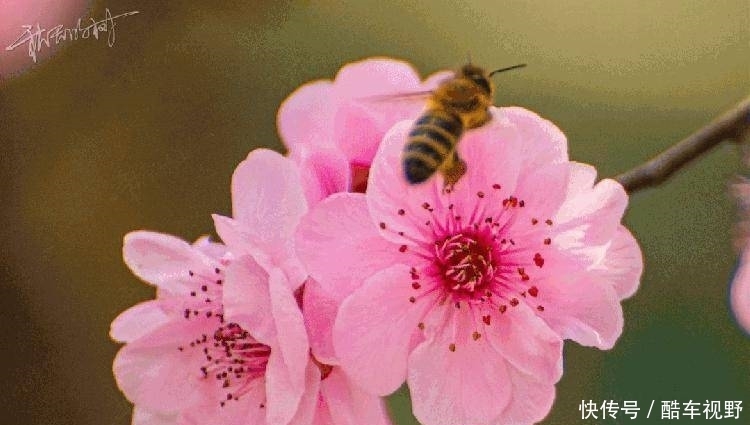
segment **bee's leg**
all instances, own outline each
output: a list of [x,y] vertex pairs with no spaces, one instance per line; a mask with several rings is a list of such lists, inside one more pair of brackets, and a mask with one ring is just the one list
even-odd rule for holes
[[454,186],[466,172],[467,168],[465,161],[461,159],[455,151],[454,151],[452,156],[443,169],[444,183],[443,193],[449,193],[452,191]]

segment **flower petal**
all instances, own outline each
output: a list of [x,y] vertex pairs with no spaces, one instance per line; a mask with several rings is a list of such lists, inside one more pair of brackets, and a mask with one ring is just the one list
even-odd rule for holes
[[377,272],[399,261],[397,246],[383,239],[370,217],[365,196],[361,194],[341,193],[333,195],[314,207],[301,221],[296,233],[296,242],[297,254],[311,276],[340,301],[362,285],[363,280]]
[[[234,256],[251,255],[264,269],[281,268],[287,276],[286,282],[292,290],[298,288],[308,276],[306,271],[295,254],[292,239],[287,236],[285,241],[274,247],[263,247],[255,238],[255,232],[240,221],[214,214],[212,215],[217,233],[231,250]],[[274,249],[279,249],[279,251],[268,251]]]
[[390,425],[384,403],[381,398],[367,393],[351,383],[339,367],[334,367],[330,374],[321,382],[320,391],[331,419],[332,420],[324,425],[358,425],[362,424],[373,425]]
[[[247,159],[238,166],[233,175],[232,182],[233,219],[238,223],[231,227],[242,235],[232,237],[227,234],[228,228],[222,228],[220,234],[234,255],[243,254],[237,250],[249,249],[244,253],[253,255],[263,265],[268,268],[276,266],[283,268],[294,288],[302,284],[306,276],[294,253],[292,235],[300,218],[307,212],[307,205],[297,166],[290,160],[273,151],[265,149],[256,149],[249,154]],[[231,244],[238,239],[245,240],[236,247]],[[219,232],[219,223],[215,223]]]
[[553,217],[565,201],[566,187],[569,174],[569,165],[564,163],[541,165],[532,172],[522,176],[513,195],[524,202],[524,207],[512,209],[513,214],[509,214],[513,222],[509,233],[521,235],[530,232],[539,232],[541,227],[534,224],[543,222],[547,219]]
[[115,340],[121,342],[130,342],[147,334],[164,325],[169,321],[169,317],[160,306],[161,302],[156,300],[152,300],[137,304],[123,312],[115,318],[110,327],[110,337]]
[[602,282],[594,274],[569,274],[559,276],[556,281],[549,281],[539,285],[538,303],[544,307],[544,311],[538,313],[547,323],[554,330],[564,338],[573,340],[584,346],[593,346],[603,349],[611,349],[623,330],[623,314],[620,302],[620,298],[612,285]]
[[553,219],[557,226],[558,231],[573,231],[584,234],[582,242],[586,245],[604,244],[609,242],[614,237],[620,226],[620,222],[628,202],[628,196],[621,184],[611,179],[604,179],[596,184],[591,190],[581,190],[578,196],[567,199]]
[[201,350],[179,350],[178,347],[184,347],[196,336],[212,334],[215,329],[215,321],[199,319],[171,322],[125,345],[118,353],[114,361],[113,369],[118,385],[131,402],[147,410],[164,414],[175,413],[194,404],[201,402],[205,393],[211,390],[206,388],[215,384],[204,379],[200,369],[205,359]]
[[172,414],[166,415],[155,412],[148,411],[138,406],[134,406],[132,421],[132,425],[178,425],[178,414]]
[[183,240],[170,235],[146,231],[136,231],[127,234],[124,238],[123,249],[123,257],[125,262],[134,274],[143,280],[169,292],[187,294],[190,283],[189,271],[211,273],[218,264]]
[[227,321],[237,323],[250,333],[258,341],[268,345],[275,339],[276,332],[274,319],[271,313],[271,303],[269,289],[269,274],[250,256],[246,255],[235,259],[227,266],[223,297],[224,316]]
[[332,147],[300,145],[291,153],[291,157],[300,168],[300,175],[307,176],[301,181],[310,207],[333,193],[349,191],[351,171],[348,159],[337,149]]
[[[500,205],[504,199],[514,194],[519,187],[517,185],[521,164],[518,158],[524,142],[515,127],[493,107],[491,121],[480,128],[467,131],[460,140],[457,147],[459,156],[466,162],[467,167],[466,174],[456,183],[452,192],[443,201],[444,205],[454,204],[458,215],[468,218],[476,206],[483,208]],[[443,179],[438,179],[441,190],[443,186]],[[483,197],[479,199],[479,192],[483,192]]]
[[750,333],[750,270],[748,266],[750,263],[750,251],[746,248],[741,256],[738,268],[730,288],[730,303],[736,319],[739,325],[745,332]]
[[333,343],[333,328],[341,299],[333,293],[325,289],[314,279],[308,279],[305,284],[303,295],[303,314],[310,342],[311,350],[316,359],[328,365],[338,364],[338,359],[335,353]]
[[432,303],[430,299],[425,297],[412,304],[408,299],[415,294],[409,279],[409,267],[402,265],[396,265],[380,272],[366,280],[363,286],[346,299],[341,306],[334,327],[334,346],[345,372],[355,384],[372,393],[383,395],[393,392],[402,384],[406,376],[407,357],[411,347],[410,342],[419,322],[425,311]]
[[567,139],[557,126],[533,112],[521,107],[505,107],[498,108],[500,114],[514,125],[519,134],[522,141],[522,150],[524,158],[520,159],[525,170],[532,170],[551,163],[562,163],[568,161],[567,146]]
[[420,89],[420,77],[411,65],[406,62],[382,57],[384,58],[370,58],[348,64],[340,69],[335,78],[335,90],[338,98],[354,98],[385,94],[397,94]]
[[256,149],[237,167],[232,178],[232,194],[233,218],[252,230],[253,240],[270,253],[282,251],[280,244],[291,236],[299,220],[308,210],[302,187],[298,168],[292,161],[271,150],[263,149]]
[[639,245],[628,229],[621,225],[608,248],[602,262],[595,267],[594,271],[599,275],[601,279],[610,282],[614,287],[620,299],[628,298],[634,294],[638,287],[643,270],[643,257]]
[[333,99],[333,88],[331,82],[320,80],[303,85],[296,90],[281,104],[277,116],[277,127],[283,143],[292,151],[304,146],[323,146],[332,144],[333,138],[333,131],[332,124],[335,111],[331,106]]
[[555,397],[555,388],[554,383],[544,381],[540,381],[531,375],[527,375],[517,369],[509,368],[509,372],[512,389],[510,401],[501,415],[501,421],[497,422],[506,425],[525,425],[538,423],[548,415],[552,407]]
[[495,312],[490,314],[492,324],[487,326],[480,332],[486,336],[492,348],[505,358],[512,367],[532,376],[538,381],[556,383],[562,375],[562,350],[563,342],[560,336],[550,329],[548,325],[535,314],[526,303],[521,303],[501,314]]
[[289,423],[289,425],[310,425],[316,412],[320,395],[321,377],[319,368],[311,361],[309,361],[305,370],[305,389],[296,412],[294,416]]
[[503,358],[496,353],[486,338],[471,338],[475,326],[474,319],[468,309],[460,310],[448,308],[452,317],[448,319],[448,324],[440,329],[434,338],[418,346],[409,357],[409,373],[408,380],[412,401],[414,415],[421,423],[447,425],[482,424],[492,423],[498,417],[510,400],[511,394],[510,378],[507,364]]
[[268,401],[267,412],[267,421],[272,424],[276,423],[285,424],[291,420],[298,408],[305,389],[306,370],[309,354],[309,346],[303,320],[302,314],[292,293],[288,286],[284,281],[284,276],[278,269],[270,270],[269,284],[268,288],[271,302],[271,313],[275,324],[276,340],[271,343],[271,353],[266,370],[266,392]]
[[255,379],[249,383],[247,388],[237,400],[227,401],[223,406],[217,402],[205,403],[185,411],[180,417],[178,425],[239,425],[254,424],[263,425],[267,423],[265,418],[266,410],[264,406],[265,396],[264,379]]

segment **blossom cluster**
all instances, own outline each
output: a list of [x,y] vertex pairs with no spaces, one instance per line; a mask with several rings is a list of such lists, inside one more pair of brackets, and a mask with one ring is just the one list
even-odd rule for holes
[[609,178],[597,182],[594,167],[568,160],[566,137],[552,123],[521,107],[491,108],[492,121],[465,134],[457,148],[468,169],[449,192],[439,174],[418,186],[405,181],[399,161],[411,127],[423,108],[420,102],[372,102],[373,96],[410,92],[428,92],[452,74],[442,71],[423,80],[407,63],[378,57],[344,66],[333,81],[316,81],[300,87],[280,107],[277,126],[289,153],[285,156],[266,149],[254,150],[236,169],[231,182],[232,217],[213,216],[221,244],[202,238],[192,244],[161,233],[138,231],[126,235],[122,255],[136,276],[157,287],[157,296],[122,313],[112,324],[111,337],[125,343],[113,365],[118,385],[134,405],[133,424],[377,425],[390,423],[381,398],[408,382],[415,416],[426,425],[533,424],[549,413],[563,368],[562,346],[565,339],[602,349],[612,348],[624,328],[621,301],[636,292],[642,269],[641,249],[621,221],[628,199],[621,185]]

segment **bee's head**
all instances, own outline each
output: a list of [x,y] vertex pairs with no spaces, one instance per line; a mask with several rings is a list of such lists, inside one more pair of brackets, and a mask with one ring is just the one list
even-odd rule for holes
[[492,95],[493,87],[486,71],[482,68],[476,66],[469,63],[461,67],[458,77],[467,79],[471,81],[475,84],[488,95]]

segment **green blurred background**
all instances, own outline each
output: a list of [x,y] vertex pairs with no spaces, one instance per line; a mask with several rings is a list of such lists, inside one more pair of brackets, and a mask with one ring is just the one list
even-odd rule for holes
[[[192,240],[212,230],[211,213],[230,214],[229,182],[233,169],[255,146],[282,150],[274,125],[278,104],[298,86],[312,79],[331,78],[342,64],[376,54],[408,59],[423,75],[462,64],[470,51],[474,62],[495,68],[526,61],[529,68],[499,77],[496,104],[525,106],[554,121],[568,135],[571,158],[596,165],[602,176],[612,176],[641,162],[685,136],[746,95],[750,85],[750,4],[747,0],[638,2],[622,1],[449,2],[256,2],[141,1],[95,1],[90,16],[103,17],[106,6],[115,14],[138,9],[141,14],[118,21],[116,44],[110,49],[102,39],[68,42],[56,55],[19,76],[0,83],[0,284],[0,314],[3,330],[0,406],[2,424],[123,425],[130,423],[131,407],[115,386],[110,364],[119,347],[108,339],[109,323],[123,309],[153,296],[153,290],[133,277],[121,260],[121,236],[134,229],[158,230]],[[650,401],[750,400],[750,339],[735,326],[727,304],[727,287],[736,259],[732,249],[733,201],[726,196],[727,180],[740,170],[737,148],[725,144],[661,187],[634,194],[625,221],[641,243],[647,267],[638,294],[624,303],[626,326],[615,349],[605,352],[568,343],[565,349],[565,369],[554,408],[543,424],[636,423],[619,414],[617,419],[581,421],[578,406],[582,400],[638,400],[644,417]],[[395,424],[414,424],[405,390],[389,398]],[[746,406],[738,423],[750,423],[750,406]]]

